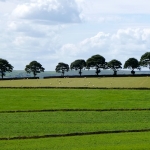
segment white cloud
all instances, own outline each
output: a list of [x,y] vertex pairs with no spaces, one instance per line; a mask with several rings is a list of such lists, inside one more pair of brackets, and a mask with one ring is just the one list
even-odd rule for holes
[[[120,29],[114,33],[108,33],[100,32],[93,37],[87,38],[76,44],[70,43],[62,45],[57,41],[61,40],[55,34],[49,35],[49,38],[45,37],[38,39],[40,38],[31,37],[20,34],[20,35],[14,37],[11,35],[9,39],[6,40],[8,44],[0,43],[0,47],[5,50],[1,52],[1,56],[8,59],[14,66],[17,70],[19,68],[24,69],[24,66],[30,62],[30,61],[35,60],[39,61],[47,70],[54,70],[58,62],[64,62],[69,64],[76,59],[84,59],[86,60],[93,55],[99,54],[105,57],[107,62],[113,59],[117,59],[123,63],[129,58],[134,57],[139,60],[142,54],[149,51],[150,45],[150,29],[143,29],[137,28],[135,29],[129,28],[125,29]],[[14,54],[15,51],[15,56]]]
[[[8,21],[2,22],[3,26],[1,24],[0,32],[1,30],[0,44],[1,54],[1,58],[7,59],[14,67],[14,69],[24,69],[25,65],[27,65],[30,61],[35,60],[39,61],[48,70],[52,70],[49,68],[52,67],[54,63],[50,61],[57,61],[57,56],[56,58],[55,53],[56,49],[60,48],[60,38],[58,33],[61,28],[60,26],[54,27],[56,26],[50,26],[42,24],[36,24],[28,21],[20,20],[22,21],[15,20],[13,21],[12,20]],[[48,63],[51,62],[50,64]]]
[[[5,0],[5,2],[0,0],[0,43],[1,57],[8,60],[15,68],[13,69],[24,69],[25,65],[29,63],[30,61],[35,60],[39,61],[47,70],[54,70],[58,62],[63,61],[69,64],[76,59],[87,59],[95,54],[99,54],[105,57],[107,62],[115,58],[123,62],[130,57],[134,57],[139,59],[142,54],[149,50],[150,46],[150,29],[144,27],[149,25],[149,17],[150,11],[149,7],[150,3],[148,0],[129,1],[129,0],[124,1],[116,0],[112,1],[108,0],[103,1],[101,0],[44,0]],[[136,29],[132,28],[132,23],[136,24]],[[139,21],[143,27],[143,29],[139,27]],[[138,19],[137,13],[140,15]]]
[[73,0],[32,0],[30,2],[18,5],[16,8],[12,13],[13,17],[18,18],[27,19],[48,21],[52,23],[76,23],[80,22],[79,11],[75,1]]
[[112,34],[108,33],[100,32],[96,35],[90,38],[88,38],[75,45],[73,44],[69,44],[63,45],[63,46],[60,50],[61,58],[65,57],[72,58],[72,61],[81,57],[85,59],[87,59],[93,55],[98,54],[99,54],[105,57],[107,62],[113,59],[117,59],[121,61],[123,63],[129,58],[134,57],[138,59],[140,59],[141,55],[148,51],[149,51],[150,45],[150,29],[133,29],[129,28],[127,29],[121,29],[117,31],[118,32]]

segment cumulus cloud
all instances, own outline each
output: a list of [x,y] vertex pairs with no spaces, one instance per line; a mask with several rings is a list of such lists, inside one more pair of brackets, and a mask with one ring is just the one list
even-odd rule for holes
[[68,58],[72,58],[72,60],[77,59],[80,57],[87,59],[93,55],[98,54],[103,55],[106,59],[106,61],[110,61],[112,59],[117,59],[124,63],[128,58],[133,57],[140,59],[141,55],[147,51],[149,51],[150,45],[150,29],[133,29],[130,28],[126,29],[121,29],[117,31],[118,32],[112,34],[108,33],[100,32],[96,35],[90,38],[88,38],[75,45],[73,44],[69,44],[63,45],[62,49],[61,47],[59,54],[60,53],[62,57],[67,56]]
[[31,0],[30,2],[18,5],[12,13],[12,16],[16,18],[28,19],[35,20],[41,20],[45,21],[46,20],[52,23],[76,23],[80,22],[80,16],[79,18],[80,13],[76,3],[74,0]]
[[[107,62],[115,58],[123,62],[130,57],[134,57],[139,59],[142,54],[149,50],[150,46],[150,28],[145,29],[145,23],[149,28],[149,16],[150,10],[148,7],[150,3],[148,0],[129,1],[129,0],[124,1],[116,0],[112,1],[108,0],[103,1],[99,0],[89,1],[91,0],[17,0],[5,0],[5,2],[0,0],[0,30],[1,34],[0,39],[1,57],[9,60],[15,68],[13,69],[24,69],[24,66],[33,60],[37,60],[48,70],[54,70],[58,62],[63,61],[69,64],[76,59],[87,59],[95,54],[99,54],[105,57]],[[124,14],[144,14],[147,13],[144,20],[142,15],[138,23],[142,21],[144,22],[142,29],[140,28],[133,29],[131,22],[136,24],[136,27],[138,27],[137,21],[134,15],[124,16]],[[123,24],[120,26],[120,21]],[[127,23],[126,19],[129,19]],[[125,29],[118,29],[123,28]]]
[[[46,64],[48,70],[54,67],[54,61],[58,62],[59,57],[56,53],[56,50],[60,49],[61,45],[60,34],[60,30],[65,27],[65,23],[75,23],[80,22],[78,6],[74,0],[28,0],[21,1],[17,0],[12,0],[14,4],[9,0],[5,0],[7,1],[3,7],[9,4],[11,9],[9,11],[15,8],[11,14],[7,12],[7,16],[0,16],[0,24],[1,22],[0,28],[1,34],[0,41],[1,53],[1,57],[9,60],[15,68],[13,69],[24,69],[25,65],[34,59],[41,62]],[[51,64],[47,64],[48,61]]]
[[[0,42],[1,54],[1,58],[7,59],[15,68],[13,69],[21,69],[23,70],[26,64],[33,60],[36,60],[40,62],[44,65],[45,63],[46,69],[51,70],[50,67],[54,66],[53,62],[57,61],[57,57],[55,55],[55,50],[60,48],[60,41],[59,34],[60,27],[56,26],[58,27],[48,26],[43,24],[39,24],[31,23],[27,21],[21,21],[13,20],[15,21],[10,20],[6,23],[5,21],[5,27],[1,25],[0,32],[1,30]],[[50,61],[54,61],[49,64]],[[4,26],[4,22],[2,22],[3,24]]]

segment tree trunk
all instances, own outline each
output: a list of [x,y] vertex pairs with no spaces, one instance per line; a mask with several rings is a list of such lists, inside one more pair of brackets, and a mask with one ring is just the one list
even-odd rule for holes
[[81,73],[81,68],[79,72],[79,73],[81,77],[82,71]]
[[62,70],[62,76],[64,76],[64,70]]
[[33,72],[34,77],[35,79],[36,74],[37,73]]
[[134,68],[131,72],[132,75],[136,74],[135,73]]
[[100,72],[99,68],[96,68],[96,75],[98,76]]
[[114,69],[114,74],[112,75],[116,76],[117,75],[117,71],[115,70]]
[[4,75],[2,71],[1,74],[2,80]]

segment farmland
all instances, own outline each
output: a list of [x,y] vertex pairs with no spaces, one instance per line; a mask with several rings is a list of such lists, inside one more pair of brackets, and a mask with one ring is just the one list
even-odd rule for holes
[[140,112],[140,111],[125,112],[119,111],[111,112],[83,112],[85,111],[80,112],[76,111],[77,112],[46,112],[40,113],[42,112],[31,113],[25,112],[27,113],[5,113],[0,115],[0,121],[2,122],[0,125],[0,138],[7,137],[7,138],[16,137],[27,136],[31,137],[32,136],[53,135],[65,134],[76,133],[85,133],[89,132],[106,131],[130,130],[149,129],[150,127],[150,111],[144,111]]
[[150,94],[149,90],[121,90],[113,89],[115,90],[97,89],[0,89],[1,96],[0,97],[0,111],[15,110],[36,110],[57,109],[95,109],[126,108],[149,108],[150,104]]
[[[1,92],[0,101],[0,145],[2,150],[13,150],[17,149],[22,150],[47,150],[51,149],[56,150],[56,149],[69,150],[81,149],[85,150],[114,149],[131,149],[135,150],[140,149],[150,149],[149,139],[150,141],[150,94],[149,89],[145,90],[135,89],[137,90],[129,89],[111,89],[111,87],[128,88],[132,85],[133,88],[143,88],[141,87],[149,88],[150,82],[149,77],[142,78],[130,78],[113,78],[113,82],[110,78],[98,78],[60,79],[21,80],[15,81],[0,81],[0,94]],[[89,89],[65,89],[57,88],[58,87],[83,87],[88,82]],[[104,87],[104,84],[108,84],[110,89],[90,89],[94,87]],[[51,87],[50,89],[46,88],[40,88],[36,89],[35,87]],[[24,87],[29,87],[26,89],[22,88]],[[18,87],[16,88],[9,88],[11,87]],[[2,88],[4,87],[10,87],[8,88]],[[111,82],[111,84],[107,83]]]
[[99,149],[108,150],[134,150],[148,150],[150,147],[150,141],[149,143],[150,138],[150,134],[149,132],[147,133],[135,133],[115,134],[106,134],[98,135],[82,136],[59,138],[35,139],[29,140],[12,140],[0,141],[1,149],[6,150],[42,150],[51,150],[49,149],[56,150],[60,150],[58,149],[65,150],[101,150]]
[[89,88],[150,88],[150,77],[107,77],[109,78],[102,77],[99,77],[95,78],[60,78],[42,79],[38,79],[32,80],[34,79],[16,80],[10,80],[4,81],[6,80],[0,81],[0,87],[17,87],[21,88],[26,87],[56,87],[60,88],[65,87],[72,87],[76,88],[80,87]]

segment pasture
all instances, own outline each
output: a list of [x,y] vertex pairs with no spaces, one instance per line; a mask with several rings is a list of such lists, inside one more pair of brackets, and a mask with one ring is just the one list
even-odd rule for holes
[[0,125],[0,138],[25,137],[39,136],[48,135],[55,135],[75,133],[86,133],[102,131],[108,131],[129,130],[139,130],[144,129],[142,130],[149,129],[150,127],[150,111],[126,111],[128,112],[122,111],[99,112],[91,111],[86,111],[88,112],[83,111],[79,112],[80,111],[72,112],[73,111],[67,112],[62,112],[39,112],[33,113],[29,112],[21,113],[4,113],[0,114],[0,121],[2,122]]
[[10,140],[0,141],[0,143],[1,149],[6,150],[61,150],[110,150],[149,150],[150,148],[150,132],[146,133],[132,133],[114,134],[110,134],[94,135],[86,136],[66,137],[52,138],[42,139],[38,139],[20,140]]
[[[110,88],[149,88],[150,78],[148,77],[133,78],[127,77],[125,78],[81,78],[75,79],[71,78],[53,79],[24,80],[0,81],[0,87],[18,87],[17,89],[13,88],[0,89],[1,94],[0,99],[0,148],[4,150],[14,150],[18,149],[21,150],[47,150],[51,149],[55,150],[59,149],[66,150],[97,150],[101,149],[112,150],[112,149],[119,150],[125,150],[150,149],[150,94],[149,89],[145,90],[121,89],[112,89]],[[88,87],[93,88],[93,84],[95,88],[100,87],[106,87],[110,89],[63,89],[56,87]],[[51,87],[50,89],[46,88],[31,88],[34,87]],[[29,87],[26,89],[22,88],[24,87]]]
[[11,110],[15,111],[20,110],[37,110],[58,109],[109,109],[130,108],[150,108],[150,91],[148,90],[119,90],[115,89],[111,90],[101,89],[0,89],[1,96],[0,97],[0,112],[3,111],[7,111]]
[[110,77],[106,78],[102,77],[99,77],[95,78],[60,78],[42,79],[36,79],[14,80],[6,80],[0,81],[0,87],[39,87],[78,87],[97,88],[150,88],[150,77]]

